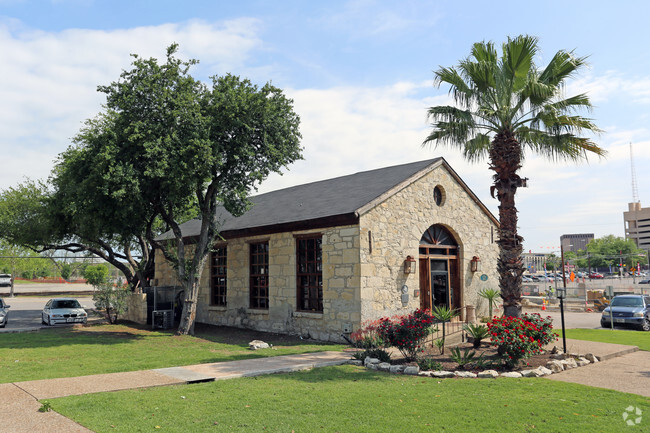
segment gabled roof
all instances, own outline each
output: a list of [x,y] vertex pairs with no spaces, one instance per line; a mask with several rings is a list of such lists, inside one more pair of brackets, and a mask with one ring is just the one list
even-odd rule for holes
[[[442,157],[428,160],[388,167],[291,187],[251,197],[252,207],[240,217],[234,217],[222,207],[217,210],[218,218],[222,223],[219,231],[224,238],[230,238],[334,226],[358,223],[359,215],[440,165],[444,165],[466,190],[470,196],[497,225],[497,221]],[[184,237],[198,236],[200,229],[200,220],[195,219],[180,225]],[[172,232],[160,235],[159,240],[169,239],[173,238]]]

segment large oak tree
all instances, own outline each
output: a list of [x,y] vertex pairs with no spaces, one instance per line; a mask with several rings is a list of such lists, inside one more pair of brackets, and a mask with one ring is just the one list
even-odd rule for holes
[[[235,216],[247,210],[249,193],[272,172],[277,172],[301,157],[299,118],[293,109],[293,102],[278,88],[268,83],[260,87],[233,75],[213,76],[209,85],[192,78],[188,71],[197,61],[182,61],[175,57],[178,46],[168,47],[166,61],[161,64],[154,58],[144,59],[135,54],[131,69],[123,72],[119,80],[97,89],[107,95],[104,110],[86,123],[69,148],[62,153],[47,184],[29,181],[3,192],[0,198],[0,228],[8,241],[38,250],[57,249],[94,252],[120,268],[132,286],[143,284],[152,276],[155,250],[159,248],[177,272],[185,294],[179,334],[193,332],[200,277],[214,243],[219,237],[219,223],[216,216],[217,207],[222,206]],[[184,237],[180,225],[191,218],[200,218],[201,228],[199,236]],[[158,236],[165,231],[172,233],[163,240]]]
[[[234,216],[247,210],[249,193],[272,172],[277,172],[301,157],[299,119],[293,108],[293,102],[278,88],[268,83],[260,87],[233,75],[214,76],[209,86],[193,78],[188,71],[196,61],[182,61],[175,57],[177,45],[168,47],[166,62],[160,65],[156,59],[145,59],[135,56],[131,69],[122,73],[119,81],[98,88],[107,97],[104,111],[86,125],[76,139],[76,151],[85,152],[101,165],[97,175],[104,175],[103,188],[115,198],[128,202],[135,200],[143,208],[133,216],[141,221],[154,214],[172,231],[174,241],[157,241],[155,232],[147,230],[146,239],[159,249],[174,267],[184,288],[185,297],[178,334],[192,333],[195,317],[200,277],[214,243],[219,238],[219,222],[216,215],[217,207],[223,206]],[[190,208],[197,208],[201,226],[199,235],[189,239],[184,237],[180,227]]]

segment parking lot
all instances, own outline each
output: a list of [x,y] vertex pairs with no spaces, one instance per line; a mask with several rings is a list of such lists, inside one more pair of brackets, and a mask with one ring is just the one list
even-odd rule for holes
[[[19,330],[39,328],[47,325],[42,325],[41,320],[41,312],[47,301],[55,296],[44,297],[38,296],[20,296],[12,298],[3,297],[5,303],[11,306],[9,309],[9,319],[5,328],[0,328],[0,332],[14,332]],[[92,297],[86,296],[75,297],[85,309],[94,309],[94,303]],[[71,325],[56,325],[57,327],[62,326],[73,326]]]

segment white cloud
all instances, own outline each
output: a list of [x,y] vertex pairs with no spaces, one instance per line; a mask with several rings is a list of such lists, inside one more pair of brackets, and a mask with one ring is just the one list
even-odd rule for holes
[[[199,21],[108,31],[75,29],[52,33],[29,29],[14,20],[0,21],[0,79],[4,85],[0,89],[0,146],[5,164],[0,176],[0,189],[16,184],[25,176],[42,179],[48,175],[54,158],[67,147],[83,121],[101,110],[103,95],[96,93],[96,85],[113,82],[131,62],[129,53],[160,57],[171,42],[181,43],[181,58],[198,58],[202,63],[195,69],[199,78],[228,71],[264,81],[275,68],[274,64],[259,64],[254,60],[257,53],[268,48],[258,35],[265,23],[254,19],[240,19],[219,23]],[[295,100],[295,109],[301,117],[305,160],[292,164],[288,175],[271,177],[263,186],[262,191],[353,173],[359,171],[443,156],[495,215],[498,203],[488,195],[492,173],[485,162],[469,165],[458,150],[446,148],[422,148],[421,143],[429,132],[426,116],[427,107],[452,103],[445,90],[434,91],[430,81],[414,82],[405,80],[379,87],[287,88],[286,94]],[[640,196],[650,201],[650,172],[644,169],[650,161],[650,131],[643,127],[630,127],[616,119],[607,119],[606,133],[597,140],[609,151],[608,159],[591,158],[589,164],[556,163],[528,154],[520,174],[530,179],[528,188],[519,190],[517,197],[522,235],[526,238],[525,249],[534,249],[543,245],[558,245],[562,233],[585,232],[622,234],[622,214],[631,198],[628,143],[633,142]],[[636,111],[649,95],[650,79],[633,80],[623,74],[612,71],[600,75],[592,74],[570,84],[566,94],[588,91],[594,102],[604,105],[622,96],[635,105],[625,108]],[[386,33],[410,23],[409,14],[391,17],[371,9],[374,3],[351,3],[360,15],[366,7],[383,26],[376,29]],[[320,63],[313,68],[325,68]]]
[[[121,71],[128,68],[131,62],[130,53],[136,53],[144,57],[163,58],[167,46],[174,42],[180,43],[179,58],[199,58],[202,63],[195,69],[199,72],[206,71],[204,75],[245,69],[251,52],[261,47],[262,43],[256,35],[260,22],[254,19],[239,19],[216,24],[196,20],[183,23],[107,31],[76,29],[53,33],[26,28],[15,20],[0,21],[0,62],[3,66],[0,70],[0,115],[3,120],[0,124],[0,145],[3,155],[10,154],[17,160],[13,170],[3,170],[0,174],[0,189],[16,183],[20,177],[45,178],[49,173],[53,158],[66,148],[85,120],[100,111],[105,97],[96,91],[97,85],[109,83],[118,79]],[[34,155],[29,152],[37,152],[40,157],[39,164],[34,164]]]
[[567,86],[567,95],[572,95],[582,93],[587,93],[592,103],[598,105],[607,101],[615,97],[622,97],[627,98],[629,102],[644,104],[650,103],[650,77],[633,77],[617,71],[608,71],[603,74],[596,75],[591,72],[583,76],[577,78],[569,82]]
[[414,92],[422,87],[424,83],[412,83],[400,82],[391,86],[376,88],[360,88],[344,87],[321,90],[309,89],[287,91],[288,96],[294,99],[296,112],[300,114],[305,160],[292,165],[290,176],[272,176],[260,190],[265,192],[294,184],[339,176],[370,169],[442,156],[441,151],[420,147],[428,131],[426,120],[426,110],[429,105],[447,103],[447,96],[424,99],[413,97]]

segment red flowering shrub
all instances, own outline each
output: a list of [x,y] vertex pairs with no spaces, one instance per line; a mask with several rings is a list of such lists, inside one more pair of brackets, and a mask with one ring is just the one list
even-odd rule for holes
[[551,331],[552,326],[541,318],[533,318],[534,323],[524,318],[507,317],[495,317],[487,324],[492,340],[492,344],[496,345],[507,366],[512,368],[516,366],[520,360],[529,358],[536,353],[541,353],[545,344],[557,338]]
[[416,360],[417,354],[423,350],[422,345],[423,341],[432,331],[433,317],[428,310],[423,310],[419,309],[408,315],[391,318],[382,318],[379,322],[378,333],[382,340],[386,342],[388,346],[396,347],[404,357],[406,361],[412,361]]
[[376,320],[372,321],[365,321],[360,329],[350,334],[350,339],[355,347],[365,349],[373,349],[386,347],[386,343],[378,333],[378,329],[380,324],[380,320]]
[[531,336],[536,340],[540,342],[542,348],[543,347],[552,342],[557,341],[557,335],[553,333],[552,320],[550,315],[543,319],[539,313],[525,313],[522,318],[534,325],[534,330]]

